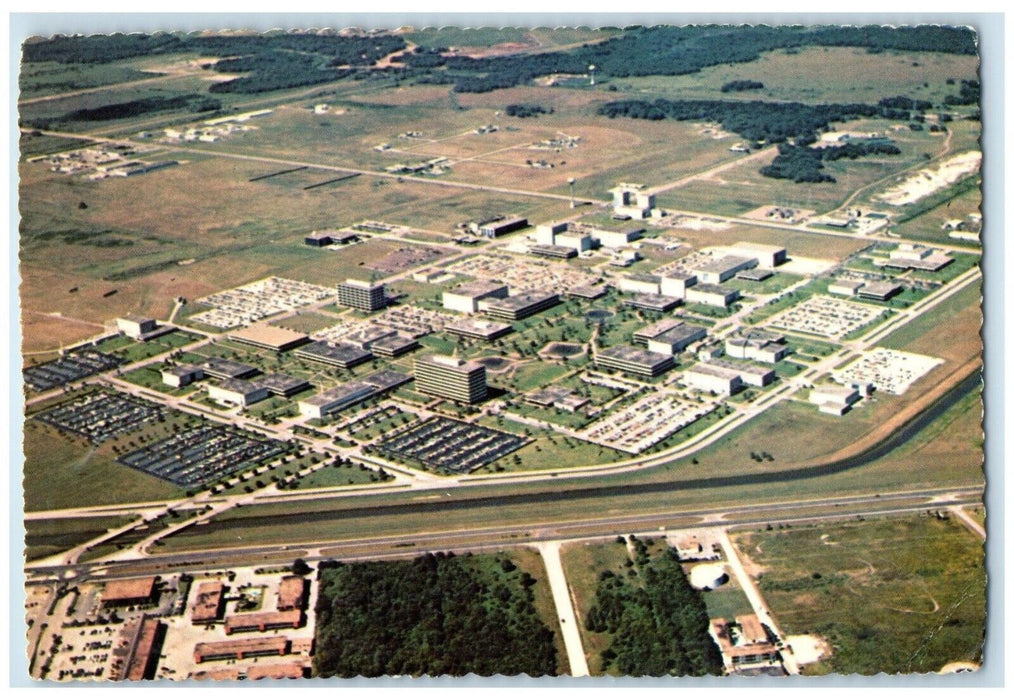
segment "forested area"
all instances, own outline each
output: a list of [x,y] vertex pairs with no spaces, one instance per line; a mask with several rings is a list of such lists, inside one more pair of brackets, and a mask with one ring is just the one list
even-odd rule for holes
[[154,97],[107,105],[95,108],[75,110],[66,114],[62,119],[66,121],[101,121],[134,117],[147,113],[185,109],[196,113],[214,111],[221,108],[221,104],[218,100],[202,95],[191,94],[174,97]]
[[631,535],[637,561],[630,562],[626,575],[606,570],[600,576],[595,602],[588,612],[585,623],[589,631],[609,633],[613,637],[610,646],[602,653],[603,669],[627,676],[687,676],[720,675],[724,669],[720,652],[709,632],[709,619],[702,595],[690,585],[674,550],[668,549],[652,558],[644,541]]
[[892,142],[878,142],[850,143],[844,145],[815,148],[785,144],[779,145],[779,152],[770,165],[760,168],[759,172],[764,176],[779,179],[789,179],[796,183],[836,182],[835,178],[823,171],[823,162],[847,158],[852,160],[869,155],[898,155],[902,151]]
[[532,602],[535,579],[504,556],[459,556],[437,553],[410,560],[346,564],[335,562],[321,564],[321,580],[317,606],[315,673],[321,676],[446,675],[554,675],[558,666],[553,633],[539,617]]
[[[483,92],[520,85],[536,77],[556,73],[585,73],[591,63],[602,77],[688,74],[713,65],[751,62],[767,51],[815,46],[847,46],[865,48],[869,51],[900,50],[926,51],[975,55],[975,34],[968,28],[937,26],[901,27],[837,27],[693,25],[689,26],[629,27],[620,35],[600,43],[584,45],[573,50],[479,58],[442,54],[439,49],[419,49],[406,55],[385,74],[421,82],[453,84],[456,92]],[[25,43],[23,53],[25,62],[103,63],[136,56],[191,51],[207,56],[258,58],[247,66],[254,72],[230,87],[216,87],[217,91],[254,92],[322,82],[324,74],[335,80],[347,74],[330,74],[326,68],[367,66],[407,45],[399,35],[342,36],[311,33],[278,33],[269,35],[188,35],[184,34],[61,36]],[[294,68],[264,54],[277,52],[293,61]],[[222,63],[215,70],[236,69],[237,64]]]
[[857,103],[809,105],[795,102],[779,102],[724,100],[625,100],[609,102],[598,108],[598,113],[612,118],[623,117],[654,120],[671,119],[682,121],[704,121],[720,123],[725,130],[733,132],[753,142],[778,143],[791,139],[812,143],[819,132],[828,128],[831,123],[862,117],[880,117],[897,120],[909,120],[912,116],[909,110],[890,107],[896,100],[909,98],[886,98],[875,105]]
[[539,114],[550,114],[554,112],[553,107],[547,108],[539,104],[523,103],[509,104],[504,109],[506,115],[521,118],[538,117]]
[[731,92],[737,92],[763,89],[765,85],[761,82],[752,80],[736,80],[725,83],[721,86],[720,91],[724,93]]

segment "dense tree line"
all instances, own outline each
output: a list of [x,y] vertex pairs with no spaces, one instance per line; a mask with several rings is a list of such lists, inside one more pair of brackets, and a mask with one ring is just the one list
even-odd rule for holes
[[897,155],[902,152],[895,144],[885,141],[872,141],[817,148],[795,145],[783,144],[779,145],[779,152],[770,165],[762,167],[759,172],[766,177],[791,180],[796,183],[836,182],[835,178],[823,171],[823,162],[847,158],[852,160],[869,155]]
[[498,567],[480,566],[479,557],[428,554],[415,560],[322,565],[317,612],[315,667],[317,675],[342,677],[396,675],[465,675],[472,672],[481,675],[554,675],[558,666],[552,632],[542,621],[534,609],[532,589],[535,579],[504,557]]
[[944,103],[948,105],[971,105],[978,104],[980,97],[980,85],[978,81],[974,80],[962,80],[958,95],[949,95],[944,98]]
[[595,601],[586,618],[586,627],[593,632],[609,632],[612,636],[612,643],[602,654],[604,671],[614,670],[626,676],[659,676],[668,675],[689,676],[718,675],[722,673],[723,665],[719,649],[709,634],[709,619],[702,595],[691,586],[674,551],[669,549],[650,560],[642,541],[633,539],[638,552],[636,566],[638,576],[621,576],[611,571],[601,573]]
[[99,34],[88,36],[69,36],[57,35],[44,40],[34,39],[25,42],[22,47],[22,60],[26,63],[49,61],[71,64],[76,63],[107,63],[131,57],[162,54],[183,51],[183,41],[179,36],[165,33],[149,34],[129,34],[115,33],[105,35]]
[[186,109],[192,112],[201,112],[214,111],[221,108],[221,104],[218,100],[197,94],[190,94],[174,97],[153,97],[106,105],[95,108],[75,110],[66,114],[62,117],[62,121],[102,121],[134,117],[148,113]]
[[761,82],[752,80],[735,80],[723,84],[720,89],[722,93],[745,91],[763,89],[765,85]]
[[316,84],[334,81],[349,75],[350,70],[337,70],[328,66],[325,58],[316,55],[292,53],[279,51],[268,51],[241,57],[221,60],[215,65],[216,71],[228,73],[248,73],[248,75],[227,81],[213,83],[208,91],[215,93],[238,93],[249,94]]
[[538,104],[521,103],[509,104],[504,109],[506,115],[521,118],[537,117],[540,114],[552,114],[554,111],[552,107],[548,108]]

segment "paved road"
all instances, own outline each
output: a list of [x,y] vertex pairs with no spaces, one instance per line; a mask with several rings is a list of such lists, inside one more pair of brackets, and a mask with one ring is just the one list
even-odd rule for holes
[[561,541],[539,542],[538,547],[544,562],[562,632],[572,676],[577,677],[590,675],[578,625],[578,619],[572,604],[570,591],[560,557]]

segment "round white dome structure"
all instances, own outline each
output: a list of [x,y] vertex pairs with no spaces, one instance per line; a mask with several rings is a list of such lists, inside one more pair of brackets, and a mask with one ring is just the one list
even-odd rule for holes
[[726,583],[730,579],[723,564],[713,563],[699,565],[693,568],[690,573],[690,580],[691,584],[695,589],[702,590],[712,590],[717,588]]

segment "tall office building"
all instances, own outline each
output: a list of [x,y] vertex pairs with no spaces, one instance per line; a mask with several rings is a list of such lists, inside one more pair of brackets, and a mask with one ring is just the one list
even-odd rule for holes
[[353,279],[349,279],[338,285],[338,303],[364,312],[373,312],[386,307],[386,297],[384,283],[375,284]]
[[415,375],[416,389],[422,393],[447,399],[469,403],[477,403],[485,399],[487,392],[485,367],[475,362],[447,356],[429,355],[415,359]]

